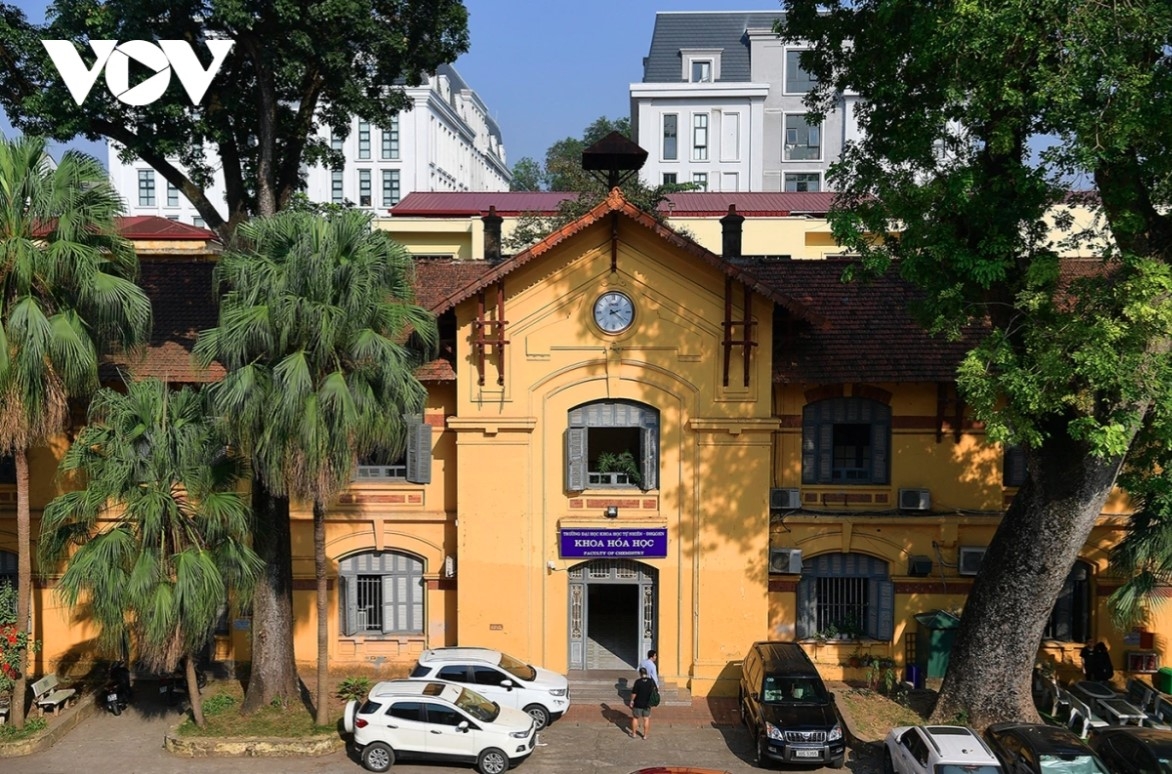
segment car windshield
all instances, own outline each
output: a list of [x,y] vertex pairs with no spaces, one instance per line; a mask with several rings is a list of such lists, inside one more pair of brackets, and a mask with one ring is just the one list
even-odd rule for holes
[[507,672],[516,677],[526,682],[533,681],[536,676],[536,670],[532,667],[506,654],[502,654],[499,666]]
[[935,774],[1001,774],[1001,767],[994,765],[966,764],[943,764],[935,766]]
[[1040,766],[1042,774],[1107,774],[1095,757],[1090,755],[1065,755],[1061,756],[1043,755],[1040,758]]
[[492,722],[498,717],[500,710],[498,705],[472,690],[464,688],[454,702],[460,708],[476,719],[487,722]]
[[766,676],[763,687],[762,702],[769,704],[815,703],[825,703],[827,699],[824,688],[820,680],[800,677]]

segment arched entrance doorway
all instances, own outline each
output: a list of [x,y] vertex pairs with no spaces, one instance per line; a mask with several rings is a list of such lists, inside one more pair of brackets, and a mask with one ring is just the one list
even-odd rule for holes
[[569,570],[569,662],[571,670],[633,670],[648,650],[654,647],[657,630],[657,571],[652,567],[629,559],[596,559],[576,565]]

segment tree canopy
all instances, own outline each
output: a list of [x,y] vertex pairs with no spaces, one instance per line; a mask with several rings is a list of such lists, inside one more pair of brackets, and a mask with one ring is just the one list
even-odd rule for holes
[[[256,0],[182,0],[160,3],[149,0],[60,0],[52,5],[46,25],[32,25],[17,8],[0,5],[0,63],[6,70],[0,100],[17,128],[63,141],[81,135],[91,139],[110,138],[153,167],[190,200],[208,225],[225,237],[252,214],[272,214],[285,206],[301,185],[302,164],[342,164],[341,156],[315,134],[321,126],[344,136],[354,115],[384,126],[409,103],[402,87],[421,84],[424,75],[468,49],[467,10],[459,0],[360,0],[348,3],[275,4]],[[87,40],[183,40],[192,43],[204,66],[212,59],[204,44],[211,39],[230,39],[235,44],[199,105],[194,107],[176,78],[154,103],[136,108],[117,101],[100,83],[78,107],[39,41],[43,39],[75,40],[88,68],[94,61]],[[228,212],[224,218],[205,194],[211,181],[212,160],[223,168]]]
[[[786,0],[782,38],[811,47],[801,60],[818,81],[806,104],[818,115],[828,112],[836,94],[851,90],[863,99],[857,116],[864,135],[831,170],[831,181],[843,193],[831,217],[836,238],[862,256],[866,272],[896,271],[926,291],[920,315],[929,328],[949,336],[970,325],[985,332],[957,373],[961,393],[991,439],[1022,446],[1028,474],[998,530],[969,599],[935,717],[942,720],[963,713],[975,724],[1034,715],[1027,682],[1053,602],[1132,449],[1146,449],[1143,465],[1167,456],[1172,375],[1168,354],[1172,322],[1172,220],[1167,213],[1172,156],[1167,127],[1172,114],[1172,60],[1167,56],[1172,7],[1160,0],[1107,4],[1086,0],[992,0],[980,3],[923,3],[916,0]],[[1078,202],[1092,209],[1096,221],[1076,228],[1070,207]],[[1071,194],[1069,181],[1089,179],[1094,189],[1081,197]],[[1043,135],[1055,138],[1051,147],[1035,155],[1030,145]],[[1072,250],[1092,260],[1063,261]]]

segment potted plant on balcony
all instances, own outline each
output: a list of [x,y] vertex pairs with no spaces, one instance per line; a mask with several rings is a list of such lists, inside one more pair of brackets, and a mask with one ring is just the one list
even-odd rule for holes
[[633,484],[638,485],[642,482],[639,467],[632,453],[628,450],[620,453],[610,452],[604,452],[599,455],[596,463],[600,473],[615,474],[611,479],[611,483],[618,484]]

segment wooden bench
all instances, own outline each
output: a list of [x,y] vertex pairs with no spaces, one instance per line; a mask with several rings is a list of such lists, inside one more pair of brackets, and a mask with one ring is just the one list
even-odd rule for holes
[[45,714],[45,709],[51,709],[55,716],[61,707],[75,699],[76,690],[72,688],[66,689],[60,688],[58,679],[55,674],[48,674],[32,684],[32,691],[34,695],[34,703],[38,707],[41,717]]

